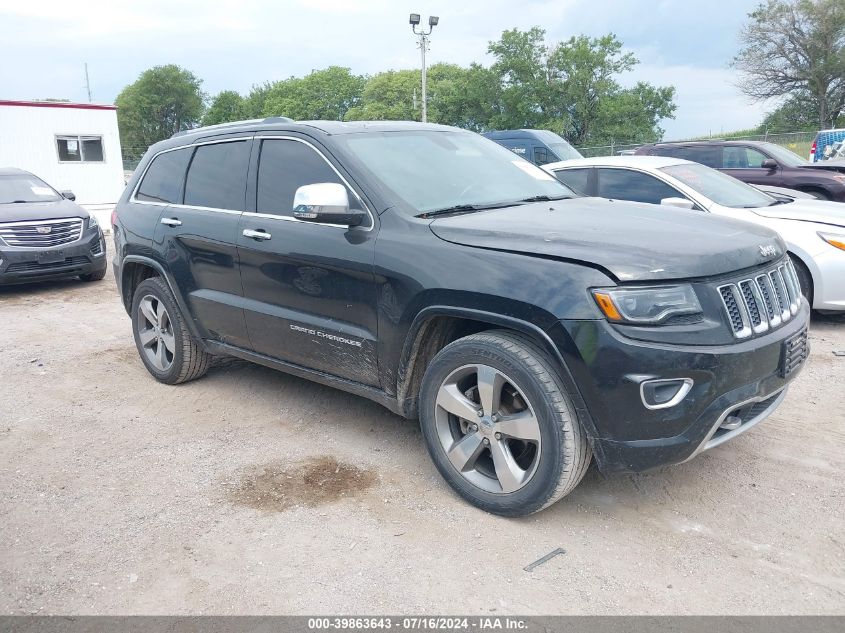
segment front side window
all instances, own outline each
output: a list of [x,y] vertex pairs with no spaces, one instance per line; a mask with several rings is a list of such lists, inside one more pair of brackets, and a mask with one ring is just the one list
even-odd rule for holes
[[584,195],[588,195],[589,189],[589,179],[591,168],[579,168],[577,169],[565,169],[555,171],[556,177],[564,184],[575,192]]
[[56,140],[58,156],[60,162],[104,162],[103,140],[101,136],[68,135],[70,136],[57,136]]
[[573,197],[573,192],[540,168],[513,155],[511,151],[492,141],[473,133],[457,131],[398,131],[391,132],[339,135],[335,141],[370,178],[379,182],[418,214],[465,205],[481,207],[491,205],[514,203],[540,196],[552,198]]
[[155,157],[144,175],[135,196],[136,200],[168,204],[176,204],[181,203],[182,189],[185,173],[193,148],[188,147],[162,153]]
[[13,174],[0,176],[0,204],[15,203],[53,202],[62,198],[54,189],[38,178],[30,174]]
[[[262,142],[259,160],[256,210],[259,212],[283,216],[293,216],[293,201],[296,190],[301,186],[320,183],[333,183],[345,185],[334,170],[314,149],[299,141],[280,139],[270,139]],[[357,208],[361,206],[353,192],[347,190],[351,208]]]
[[759,208],[778,204],[776,199],[749,185],[724,173],[696,164],[679,164],[659,169],[661,171],[721,206],[736,208]]
[[725,146],[723,150],[723,158],[722,167],[725,169],[734,169],[761,168],[763,162],[769,158],[753,148],[740,146]]
[[630,170],[608,169],[598,169],[598,196],[612,199],[633,201],[654,204],[660,204],[662,199],[676,197],[685,197],[679,191],[651,175]]
[[545,148],[534,146],[534,161],[536,165],[543,165],[552,162],[557,159],[554,157],[550,157],[549,152]]
[[251,146],[251,142],[245,140],[201,145],[197,147],[189,167],[185,182],[184,205],[240,211],[244,210],[246,178]]

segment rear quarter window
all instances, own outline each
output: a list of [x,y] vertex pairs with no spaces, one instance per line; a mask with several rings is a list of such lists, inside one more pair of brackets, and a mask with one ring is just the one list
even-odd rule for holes
[[182,184],[184,180],[185,172],[193,148],[183,148],[162,153],[155,157],[144,175],[136,194],[135,199],[142,201],[169,204],[181,203]]

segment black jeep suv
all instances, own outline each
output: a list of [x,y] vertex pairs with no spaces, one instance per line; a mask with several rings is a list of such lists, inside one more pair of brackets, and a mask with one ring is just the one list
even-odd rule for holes
[[809,310],[778,234],[751,224],[632,203],[580,198],[540,169],[480,135],[448,127],[411,123],[294,122],[278,118],[195,130],[151,146],[117,207],[115,228],[115,274],[142,361],[156,380],[173,384],[201,377],[217,354],[240,357],[370,398],[407,418],[418,418],[434,465],[460,495],[487,511],[513,516],[539,511],[573,490],[594,457],[602,471],[636,471],[685,460],[750,428],[778,407],[808,352],[806,337]]

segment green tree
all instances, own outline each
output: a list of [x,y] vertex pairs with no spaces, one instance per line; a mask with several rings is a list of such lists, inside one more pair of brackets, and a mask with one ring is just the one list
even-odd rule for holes
[[[346,120],[420,120],[420,70],[389,70],[377,74],[369,78],[364,87],[359,104],[349,110],[346,116]],[[417,102],[414,106],[414,98],[415,90]]]
[[270,82],[266,82],[263,84],[253,86],[250,92],[244,100],[243,108],[245,118],[249,119],[262,118],[267,98],[274,84]]
[[349,68],[332,66],[325,69],[314,71],[302,78],[293,77],[272,84],[265,97],[262,115],[267,116],[286,116],[299,120],[342,120],[349,110],[357,105],[361,98],[367,78],[352,74]]
[[212,125],[242,120],[247,118],[245,102],[244,98],[235,91],[227,90],[219,93],[213,98],[208,108],[202,118],[202,125]]
[[192,72],[171,64],[152,68],[143,72],[135,82],[125,87],[116,99],[118,124],[122,144],[130,158],[135,154],[143,154],[147,147],[180,131],[192,128],[199,124],[204,108],[204,95],[201,90],[201,81]]
[[[816,123],[823,128],[832,125],[845,109],[845,3],[841,0],[767,0],[749,15],[749,21],[741,31],[742,47],[732,64],[744,74],[744,81],[739,85],[744,93],[757,100],[779,97],[792,98],[803,93],[812,97],[805,105],[815,116]],[[798,104],[793,101],[790,108]]]
[[504,32],[500,40],[489,44],[488,51],[496,58],[491,70],[499,80],[498,112],[494,103],[489,125],[496,128],[543,128],[559,133],[576,145],[601,144],[613,141],[620,143],[659,139],[663,134],[658,121],[673,116],[676,107],[674,103],[674,87],[658,87],[642,82],[629,89],[622,88],[616,78],[633,69],[638,62],[632,54],[623,52],[621,42],[612,34],[597,38],[576,36],[554,46],[545,43],[545,30],[535,27],[527,31],[512,30]]

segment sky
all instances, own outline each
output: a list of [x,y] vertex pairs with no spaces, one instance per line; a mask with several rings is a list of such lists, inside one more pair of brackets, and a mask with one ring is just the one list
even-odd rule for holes
[[252,86],[333,65],[345,66],[360,74],[420,66],[419,54],[407,19],[410,12],[440,16],[440,24],[435,28],[426,61],[466,64],[476,61],[488,66],[487,44],[507,29],[541,26],[552,44],[578,34],[598,36],[613,32],[641,62],[634,71],[619,78],[623,86],[643,81],[676,87],[676,119],[661,122],[667,140],[755,127],[775,104],[751,103],[734,85],[739,77],[728,65],[740,46],[739,30],[759,0],[397,0],[89,0],[0,0],[0,99],[62,98],[80,102],[87,101],[83,66],[87,61],[93,102],[112,103],[120,90],[150,66],[173,63],[189,69],[203,81],[203,90],[210,95],[229,88],[246,94]]

